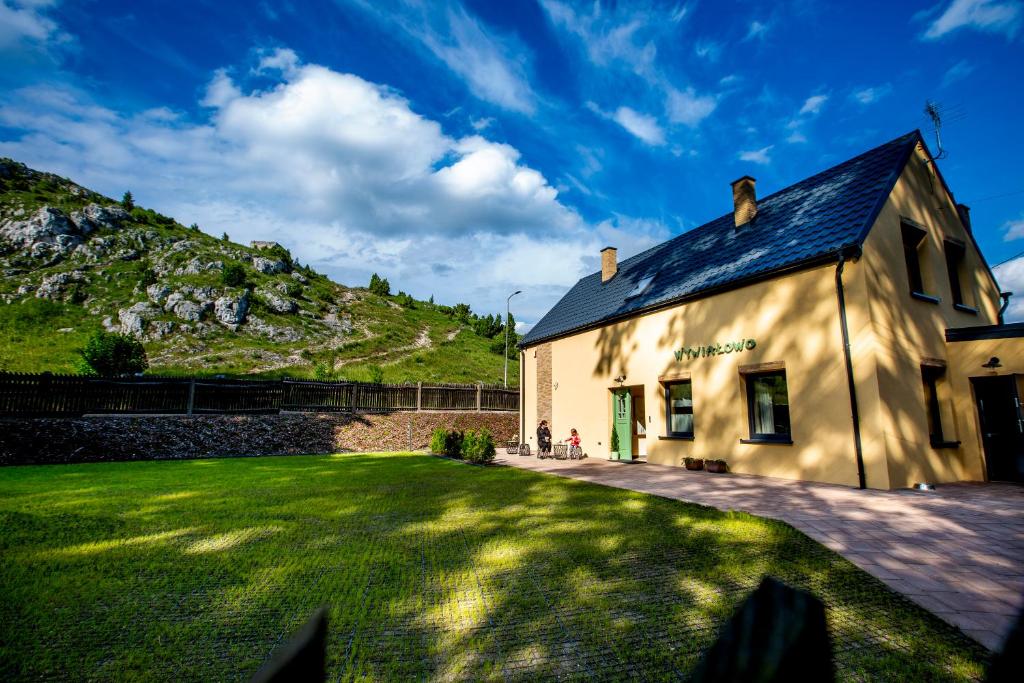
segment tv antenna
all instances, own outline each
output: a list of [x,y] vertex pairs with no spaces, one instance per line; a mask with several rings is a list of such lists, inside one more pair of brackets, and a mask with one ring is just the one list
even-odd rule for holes
[[942,117],[942,112],[939,105],[930,100],[926,100],[924,111],[925,115],[931,120],[936,141],[937,154],[934,155],[933,160],[938,160],[946,157],[946,153],[942,145],[941,137]]

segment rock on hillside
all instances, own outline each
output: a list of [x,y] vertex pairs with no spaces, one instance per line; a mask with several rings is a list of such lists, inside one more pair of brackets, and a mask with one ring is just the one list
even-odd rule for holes
[[[353,330],[342,304],[350,291],[295,263],[287,251],[275,243],[262,243],[259,249],[244,247],[185,227],[151,210],[126,207],[57,176],[38,172],[10,160],[0,158],[0,302],[13,303],[35,298],[82,305],[109,329],[124,332],[147,341],[179,342],[181,348],[198,350],[239,335],[257,340],[331,346],[342,342]],[[245,278],[233,282],[224,275],[229,265],[241,267]]]

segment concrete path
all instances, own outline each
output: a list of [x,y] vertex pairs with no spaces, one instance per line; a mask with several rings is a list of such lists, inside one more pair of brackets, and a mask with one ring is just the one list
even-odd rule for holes
[[736,474],[718,475],[659,465],[618,463],[589,458],[579,462],[501,455],[499,463],[725,509],[732,509],[785,521],[835,551],[994,651],[1000,647],[1022,606],[1024,587],[1024,486],[1009,484],[952,484],[939,486],[936,491],[865,491],[839,486]]

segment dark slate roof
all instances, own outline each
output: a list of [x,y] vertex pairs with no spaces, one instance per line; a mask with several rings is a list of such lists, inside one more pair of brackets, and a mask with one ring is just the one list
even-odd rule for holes
[[[616,276],[602,284],[600,271],[582,278],[523,338],[524,346],[679,301],[692,298],[810,264],[835,255],[842,248],[861,245],[898,178],[921,134],[916,130],[759,200],[757,216],[737,231],[732,212],[621,262]],[[627,298],[638,282],[651,275],[655,278],[641,295]]]

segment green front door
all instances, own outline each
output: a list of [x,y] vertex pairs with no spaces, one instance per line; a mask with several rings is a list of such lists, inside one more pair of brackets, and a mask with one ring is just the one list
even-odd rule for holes
[[612,397],[613,403],[613,427],[618,436],[618,460],[632,460],[632,412],[631,395],[628,389],[614,390]]

